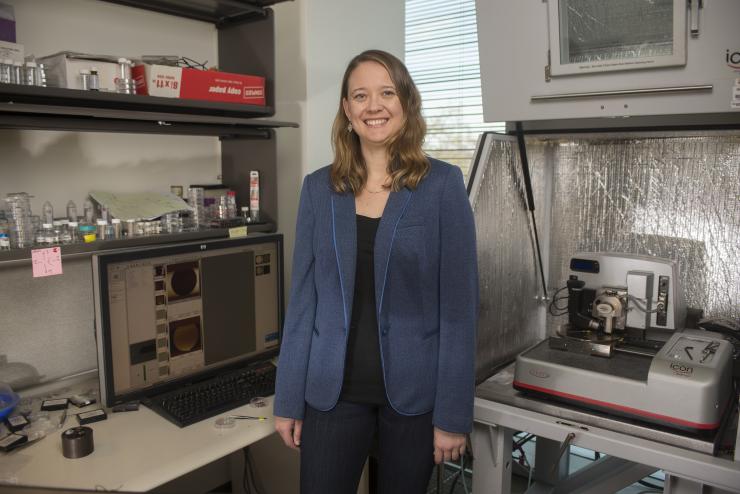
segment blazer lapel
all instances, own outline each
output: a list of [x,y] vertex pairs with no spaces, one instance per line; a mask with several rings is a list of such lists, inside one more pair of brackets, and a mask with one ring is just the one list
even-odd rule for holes
[[355,278],[357,243],[355,208],[355,199],[352,193],[339,194],[332,191],[331,196],[332,204],[332,233],[340,276],[340,286],[342,291],[345,327],[345,332],[349,331],[350,320],[353,301]]
[[387,274],[388,262],[397,225],[407,207],[413,193],[408,188],[404,188],[397,192],[391,192],[385,207],[376,235],[374,250],[374,273],[376,304],[378,319],[378,323],[382,326],[383,324],[380,316],[383,302],[383,296]]

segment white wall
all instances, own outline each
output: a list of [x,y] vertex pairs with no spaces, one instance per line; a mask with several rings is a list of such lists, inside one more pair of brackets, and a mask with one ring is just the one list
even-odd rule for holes
[[300,131],[285,129],[278,131],[279,198],[279,225],[286,238],[286,275],[290,273],[298,199],[303,176],[330,163],[333,157],[330,138],[332,123],[339,105],[341,80],[347,64],[354,56],[365,50],[375,48],[386,50],[403,59],[404,51],[404,0],[300,0],[275,5],[276,18],[277,74],[277,119],[300,122]]
[[[2,130],[0,134],[0,198],[9,192],[24,191],[33,194],[32,207],[37,215],[44,201],[50,200],[59,216],[69,199],[74,199],[80,212],[86,192],[94,188],[121,192],[146,190],[169,191],[169,185],[218,182],[220,170],[220,149],[217,138],[124,134]],[[186,55],[196,60],[217,64],[216,29],[212,24],[184,19],[94,0],[2,0],[14,6],[18,41],[25,46],[26,55],[44,56],[63,51],[110,54],[132,57],[148,54],[167,54]]]

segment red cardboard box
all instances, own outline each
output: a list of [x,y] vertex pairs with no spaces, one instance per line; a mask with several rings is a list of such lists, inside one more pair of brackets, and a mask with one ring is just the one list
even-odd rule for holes
[[133,76],[135,80],[137,94],[165,97],[217,101],[265,106],[265,81],[263,77],[204,70],[158,65],[142,64],[133,67]]

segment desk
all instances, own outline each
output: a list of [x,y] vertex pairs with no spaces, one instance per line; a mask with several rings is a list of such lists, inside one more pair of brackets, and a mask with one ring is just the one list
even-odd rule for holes
[[[8,453],[0,453],[0,474],[6,476],[11,471],[18,485],[49,486],[63,488],[119,490],[126,491],[147,491],[179,477],[263,439],[274,432],[274,422],[272,412],[273,397],[266,399],[267,406],[259,408],[246,405],[184,428],[179,428],[143,405],[136,412],[108,413],[108,420],[87,425],[93,429],[95,449],[91,455],[77,459],[67,459],[62,455],[61,432],[78,424],[73,414],[78,410],[70,404],[69,417],[61,429],[34,443]],[[257,415],[269,417],[266,421],[239,420],[232,429],[218,429],[214,427],[215,418],[231,414]],[[81,410],[98,408],[97,403]]]
[[[510,493],[512,434],[517,431],[525,431],[555,443],[557,452],[560,443],[573,433],[571,443],[610,456],[604,457],[603,466],[595,465],[591,472],[576,472],[571,479],[558,475],[560,458],[555,454],[549,458],[554,466],[534,470],[548,486],[535,487],[531,492],[589,492],[600,493],[613,492],[642,478],[655,470],[662,469],[667,473],[666,492],[740,492],[740,462],[727,457],[715,457],[701,450],[706,448],[697,442],[680,437],[673,439],[680,446],[664,442],[645,434],[638,435],[619,431],[630,430],[619,421],[582,412],[577,413],[552,403],[543,406],[541,401],[529,399],[512,388],[513,364],[477,387],[474,409],[473,451],[476,459],[473,480],[473,491],[481,493]],[[723,490],[702,490],[702,484],[716,487]]]

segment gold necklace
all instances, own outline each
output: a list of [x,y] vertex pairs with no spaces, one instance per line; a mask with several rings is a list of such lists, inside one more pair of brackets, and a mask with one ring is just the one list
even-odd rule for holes
[[384,192],[388,190],[385,185],[386,184],[381,185],[381,189],[376,191],[368,189],[367,182],[364,186],[364,189],[369,193],[374,194],[378,194],[382,192]]
[[386,192],[384,191],[388,190],[383,188],[383,189],[376,191],[371,190],[366,187],[365,186],[365,190],[369,193],[374,194],[378,194],[382,192]]

